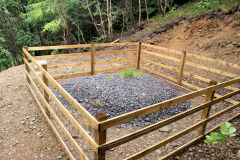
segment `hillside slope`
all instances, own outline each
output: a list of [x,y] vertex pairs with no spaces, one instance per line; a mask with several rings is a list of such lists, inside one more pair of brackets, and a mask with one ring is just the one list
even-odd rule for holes
[[[174,49],[185,51],[196,54],[218,59],[240,64],[240,12],[238,11],[233,14],[227,15],[223,15],[222,13],[214,12],[203,16],[199,18],[191,18],[179,21],[174,21],[169,23],[162,27],[164,31],[162,32],[157,31],[153,31],[149,33],[144,34],[137,39],[138,40]],[[143,31],[139,31],[135,34],[142,35]],[[128,39],[135,40],[133,36]]]

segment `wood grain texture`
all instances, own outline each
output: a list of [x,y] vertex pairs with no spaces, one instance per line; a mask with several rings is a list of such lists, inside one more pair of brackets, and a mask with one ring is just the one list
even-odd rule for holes
[[90,56],[91,52],[84,52],[80,53],[69,53],[63,54],[53,55],[49,55],[37,56],[33,56],[33,58],[37,60],[44,59],[48,59],[63,58],[73,57],[80,56]]

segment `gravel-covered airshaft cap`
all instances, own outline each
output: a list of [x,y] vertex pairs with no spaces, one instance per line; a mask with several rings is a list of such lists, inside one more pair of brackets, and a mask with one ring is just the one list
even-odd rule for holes
[[[179,95],[172,87],[156,78],[149,75],[145,74],[140,77],[136,77],[120,78],[120,75],[114,74],[99,74],[101,75],[96,75],[78,78],[74,79],[62,84],[63,88],[67,91],[84,107],[93,115],[99,112],[105,112],[109,118],[115,117],[151,105],[179,96]],[[189,104],[186,102],[180,104],[172,106],[167,109],[164,109],[146,116],[131,121],[118,126],[118,127],[139,126],[144,126],[149,123],[152,124],[169,117],[177,114],[190,108]],[[69,105],[67,101],[58,94],[57,94],[64,105]]]

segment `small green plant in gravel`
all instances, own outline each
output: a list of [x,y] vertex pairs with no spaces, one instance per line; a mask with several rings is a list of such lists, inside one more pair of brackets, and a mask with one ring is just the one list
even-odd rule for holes
[[115,79],[113,75],[111,75],[107,78],[110,80],[114,80]]
[[3,99],[0,95],[0,101],[4,100]]
[[231,137],[235,136],[236,129],[231,123],[227,122],[225,123],[220,125],[220,132],[222,133],[216,132],[211,132],[210,135],[207,135],[205,141],[206,143],[210,143],[215,144],[220,143],[224,144],[225,140],[226,142],[227,137]]
[[128,78],[126,77],[135,78],[133,77],[140,78],[143,74],[143,73],[135,71],[136,70],[131,69],[130,70],[126,70],[122,71],[120,77],[123,78]]

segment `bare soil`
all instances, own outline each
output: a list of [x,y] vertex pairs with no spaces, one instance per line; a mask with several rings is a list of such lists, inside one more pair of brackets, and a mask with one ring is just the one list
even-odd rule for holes
[[[25,69],[23,65],[10,68],[0,73],[0,95],[3,99],[0,103],[0,159],[67,159],[57,140],[44,120],[42,115],[36,104],[30,94],[26,86]],[[170,48],[184,50],[201,55],[240,64],[240,30],[239,26],[233,27],[239,21],[240,17],[239,11],[234,14],[226,16],[222,19],[216,18],[203,18],[195,22],[183,21],[174,27],[161,35],[157,34],[150,39],[146,39],[146,41]],[[199,120],[200,111],[192,116],[186,118],[157,131],[151,133],[107,152],[108,159],[122,159],[154,144],[182,130],[188,126]],[[142,159],[155,159],[169,152],[185,143],[191,138],[195,137],[197,133],[193,132],[188,134],[178,141],[171,143],[147,156]],[[112,140],[116,138],[139,129],[138,127],[123,129],[113,127],[108,130],[108,140]],[[64,70],[54,71],[50,71],[51,74],[56,75],[62,73],[72,73],[80,70],[89,71],[89,68],[83,67],[79,69],[69,68]],[[214,125],[240,111],[238,109],[225,116],[222,116],[210,125]],[[177,87],[173,84],[159,77],[163,81],[167,82],[181,93],[186,93],[190,91]],[[213,107],[212,114],[218,111],[220,106],[221,109],[227,107],[225,102]],[[201,98],[191,101],[193,107],[203,102],[204,98]],[[92,151],[88,148],[83,146],[85,152],[89,153],[92,160]],[[74,59],[67,60],[70,64],[78,60]],[[64,63],[64,61],[56,61],[55,64]],[[78,113],[71,112],[76,118]],[[119,65],[113,63],[110,67]],[[83,123],[80,116],[78,120]],[[78,143],[81,143],[81,139],[79,139]],[[104,59],[107,57],[100,57]],[[85,127],[88,128],[87,123]],[[100,65],[98,66],[105,67]]]

